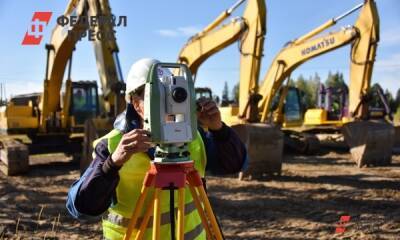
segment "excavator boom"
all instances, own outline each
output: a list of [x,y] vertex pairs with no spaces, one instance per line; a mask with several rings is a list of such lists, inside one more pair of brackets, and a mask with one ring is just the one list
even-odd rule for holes
[[[372,163],[385,163],[390,162],[394,131],[391,125],[385,122],[359,121],[368,119],[368,111],[367,94],[371,85],[372,70],[375,59],[376,50],[379,39],[379,18],[374,0],[367,0],[362,4],[358,5],[339,17],[331,19],[307,34],[291,42],[279,52],[272,63],[260,88],[259,92],[263,97],[259,104],[261,115],[261,122],[265,122],[270,118],[272,100],[279,92],[284,82],[296,68],[306,61],[344,46],[351,44],[349,108],[345,118],[339,122],[335,128],[342,127],[342,131],[353,158],[359,166]],[[333,33],[317,36],[341,19],[361,7],[358,19],[354,25]],[[305,123],[314,125],[323,124],[333,124],[327,121],[325,111],[320,109],[306,111],[306,119]],[[283,120],[281,108],[275,112],[275,119]],[[280,104],[285,97],[281,95]]]
[[247,0],[247,5],[242,16],[233,20],[225,25],[220,26],[231,14],[234,9],[245,0],[240,0],[229,9],[220,14],[216,19],[196,35],[191,38],[181,51],[179,55],[178,61],[188,65],[193,74],[196,74],[201,64],[214,54],[235,42],[239,42],[240,58],[239,107],[220,107],[221,114],[224,122],[232,127],[246,144],[249,151],[249,167],[246,173],[254,176],[266,173],[280,173],[283,147],[283,136],[279,129],[265,124],[254,124],[250,122],[257,122],[258,114],[256,95],[258,88],[258,80],[266,30],[266,8],[264,0]]
[[[70,36],[79,36],[90,28],[96,32],[102,32],[113,33],[113,27],[110,21],[105,21],[101,24],[94,26],[85,23],[84,19],[90,19],[90,17],[102,16],[112,18],[110,6],[107,0],[74,0],[70,1],[64,13],[64,17],[70,19],[71,16],[75,16],[77,24],[74,24],[70,29],[66,29],[67,26],[57,25],[53,30],[50,42],[46,47],[48,51],[43,97],[40,106],[41,110],[40,129],[44,132],[48,127],[49,122],[48,120],[55,117],[56,113],[60,108],[60,92],[67,63],[71,56],[77,42],[79,38]],[[107,102],[106,111],[109,115],[115,115],[123,110],[124,104],[123,98],[120,97],[123,86],[123,81],[117,54],[119,50],[114,37],[108,37],[103,39],[95,38],[93,42],[95,51],[96,59],[103,95]]]
[[258,103],[261,110],[261,122],[267,121],[268,114],[270,110],[272,99],[278,92],[283,83],[292,72],[303,63],[313,58],[336,49],[344,46],[352,42],[357,35],[357,30],[354,28],[348,28],[343,30],[306,41],[306,42],[303,41],[298,44],[290,44],[279,52],[273,61],[260,87],[259,93],[263,95],[263,99]]

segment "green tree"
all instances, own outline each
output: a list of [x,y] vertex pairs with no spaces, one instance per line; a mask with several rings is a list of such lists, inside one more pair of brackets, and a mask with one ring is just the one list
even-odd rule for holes
[[328,76],[325,82],[325,86],[328,87],[339,88],[344,87],[346,86],[343,75],[342,73],[337,72],[333,74],[329,71]]
[[313,95],[311,91],[312,91],[308,81],[306,80],[302,74],[300,74],[296,81],[296,82],[295,86],[303,93],[301,97],[302,97],[302,102],[305,106],[307,108],[311,108],[313,105],[312,99],[312,95]]
[[222,93],[221,106],[227,106],[229,103],[229,90],[227,82],[225,80],[224,85],[223,91]]
[[395,101],[395,105],[396,109],[400,108],[400,87],[397,91]]
[[396,102],[391,93],[387,88],[384,93],[386,99],[390,109],[392,113],[395,113],[397,109],[396,104]]
[[233,99],[232,98],[233,103],[238,103],[239,101],[239,83],[238,83],[234,85],[232,89],[232,93],[231,95]]
[[299,76],[295,82],[295,84],[294,84],[302,93],[301,98],[302,96],[302,101],[303,105],[307,108],[314,108],[317,104],[318,91],[320,82],[320,78],[318,74],[316,73],[315,72],[314,76],[310,76],[307,81],[303,75],[299,75]]
[[321,81],[321,79],[317,72],[315,73],[313,77],[310,77],[309,86],[309,90],[311,94],[311,103],[310,107],[315,107],[317,106],[318,98],[319,88]]

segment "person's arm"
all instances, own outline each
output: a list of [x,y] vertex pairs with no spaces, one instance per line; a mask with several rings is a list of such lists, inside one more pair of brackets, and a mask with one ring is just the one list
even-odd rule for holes
[[244,166],[247,159],[247,152],[245,146],[240,139],[236,133],[231,128],[227,126],[223,123],[221,128],[217,130],[211,130],[208,132],[200,131],[201,134],[206,147],[207,159],[207,165],[206,170],[214,174],[231,174],[236,173],[242,170]]
[[113,162],[107,146],[107,139],[102,139],[96,146],[94,152],[95,156],[93,161],[80,179],[73,183],[69,191],[66,205],[69,212],[75,219],[86,215],[93,216],[97,216],[106,211],[115,198],[115,189],[119,181],[118,171],[120,167],[117,167]]
[[119,177],[118,172],[125,162],[129,160],[134,153],[148,151],[152,144],[150,140],[148,131],[141,129],[134,129],[123,135],[115,150],[111,155],[108,149],[108,144],[107,139],[101,140],[96,146],[94,152],[95,156],[92,163],[81,178],[72,185],[68,194],[67,205],[67,209],[73,217],[78,218],[85,215],[96,216],[101,214],[106,211],[111,204],[117,202],[115,191],[119,181]]

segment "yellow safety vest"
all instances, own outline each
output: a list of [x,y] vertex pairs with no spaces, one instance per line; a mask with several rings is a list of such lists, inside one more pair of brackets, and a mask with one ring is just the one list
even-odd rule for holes
[[[126,231],[126,228],[139,196],[144,178],[147,171],[150,167],[150,159],[146,153],[137,153],[132,156],[122,167],[119,171],[120,180],[116,188],[117,203],[109,208],[107,213],[103,216],[103,235],[105,239],[122,239]],[[201,219],[197,212],[189,190],[187,187],[185,193],[185,239],[206,239],[206,235],[201,222]],[[189,150],[191,157],[195,164],[195,167],[201,176],[204,177],[206,162],[206,156],[204,144],[199,133],[197,133],[196,139],[189,144]],[[160,236],[164,239],[170,239],[170,219],[169,212],[170,208],[169,201],[169,191],[162,191],[161,223]],[[108,149],[111,154],[118,145],[122,137],[122,133],[118,130],[114,130],[100,139],[108,138]],[[151,231],[152,219],[150,219],[148,228],[145,233],[144,239],[151,239],[152,232]],[[144,214],[145,209],[143,209],[137,225],[139,225]],[[148,206],[150,197],[146,201],[144,206]],[[175,201],[175,213],[177,208],[177,201]],[[148,195],[152,197],[152,189]],[[132,238],[137,235],[133,231]],[[100,140],[94,141],[94,146]],[[175,193],[175,199],[177,199],[177,193]]]

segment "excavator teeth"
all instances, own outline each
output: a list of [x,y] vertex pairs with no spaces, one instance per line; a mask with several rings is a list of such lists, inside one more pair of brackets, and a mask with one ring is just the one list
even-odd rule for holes
[[357,163],[358,167],[361,167],[365,165],[387,165],[391,163],[392,151],[394,143],[394,139],[395,131],[393,125],[384,122],[362,121],[355,121],[346,124],[343,126],[342,131],[346,142],[349,146],[352,159]]
[[245,144],[248,152],[248,164],[247,169],[240,173],[239,178],[245,177],[258,178],[263,176],[264,174],[271,175],[275,174],[280,175],[282,166],[283,144],[283,133],[279,128],[264,124],[258,123],[256,124],[240,124],[231,126]]

